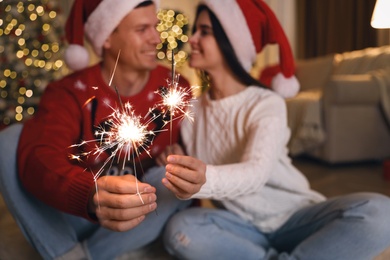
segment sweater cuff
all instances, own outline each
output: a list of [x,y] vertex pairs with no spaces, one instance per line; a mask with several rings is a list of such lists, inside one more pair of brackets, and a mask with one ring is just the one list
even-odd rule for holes
[[215,176],[216,171],[215,166],[211,165],[206,165],[206,181],[204,185],[203,185],[198,193],[194,194],[191,198],[204,199],[211,198],[211,197],[213,193],[213,180],[212,176],[214,175]]
[[75,178],[73,183],[69,190],[69,198],[68,198],[70,213],[75,215],[80,216],[90,221],[96,223],[98,218],[92,216],[88,211],[88,205],[90,194],[95,188],[93,177],[91,173],[87,171],[77,173],[77,178]]

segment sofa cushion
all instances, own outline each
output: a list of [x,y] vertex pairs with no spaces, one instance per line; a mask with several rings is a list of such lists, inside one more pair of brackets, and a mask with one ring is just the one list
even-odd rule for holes
[[388,125],[390,126],[390,65],[388,68],[373,71],[369,73],[373,76],[373,78],[377,83],[379,90],[381,107],[386,120],[387,120]]
[[321,144],[325,139],[325,131],[323,130],[321,113],[322,105],[321,99],[322,99],[322,89],[313,89],[315,90],[301,91],[299,94],[293,98],[286,99],[288,114],[288,124],[291,131],[291,136],[288,145],[290,155],[296,156],[315,148]]
[[360,74],[358,75],[333,75],[329,81],[326,87],[326,91],[324,93],[324,97],[326,101],[332,104],[339,105],[348,105],[355,104],[359,105],[380,104],[380,92],[376,81],[371,74]]
[[304,60],[298,60],[296,63],[296,76],[301,85],[301,91],[306,91],[308,90],[322,88],[325,84],[329,78],[332,72],[333,63],[334,55],[329,55],[321,57]]

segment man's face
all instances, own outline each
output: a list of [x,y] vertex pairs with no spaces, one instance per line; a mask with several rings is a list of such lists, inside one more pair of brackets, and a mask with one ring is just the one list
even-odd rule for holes
[[160,37],[156,27],[159,22],[157,18],[155,5],[150,5],[145,7],[140,7],[133,10],[126,16],[123,19],[104,44],[104,51],[111,57],[115,59],[118,54],[119,50],[121,51],[119,64],[133,70],[152,70],[157,66],[156,53],[156,46],[160,41]]

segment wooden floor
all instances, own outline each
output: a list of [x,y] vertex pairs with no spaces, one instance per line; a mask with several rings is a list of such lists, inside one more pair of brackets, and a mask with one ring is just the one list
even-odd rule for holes
[[[383,176],[382,164],[378,162],[363,163],[355,164],[332,166],[305,158],[297,158],[293,160],[295,166],[303,172],[309,180],[313,188],[328,197],[336,196],[354,192],[365,191],[381,193],[390,196],[390,180],[385,180]],[[30,260],[41,259],[36,253],[28,244],[23,237],[12,218],[6,209],[3,201],[0,196],[0,259]],[[141,259],[145,260],[152,259],[163,259],[167,260],[172,259],[162,248],[161,241],[156,241],[155,243],[139,251],[124,256],[120,258],[121,260],[130,259]],[[374,260],[386,260],[390,259],[390,249],[383,254]]]
[[332,165],[326,164],[306,158],[295,158],[293,161],[295,166],[308,178],[313,189],[318,191],[328,197],[336,196],[360,191],[375,192],[381,193],[390,196],[390,180],[386,180],[384,177],[383,167],[381,162],[370,162],[354,164]]

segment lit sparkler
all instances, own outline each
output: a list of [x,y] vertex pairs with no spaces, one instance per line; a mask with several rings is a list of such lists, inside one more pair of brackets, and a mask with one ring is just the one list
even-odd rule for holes
[[[97,196],[98,196],[97,184],[96,181],[104,171],[106,167],[111,168],[114,161],[116,159],[119,165],[122,157],[122,169],[124,169],[126,162],[132,162],[134,174],[136,178],[136,184],[137,194],[142,202],[144,203],[139,191],[137,174],[136,159],[138,159],[141,164],[139,157],[142,152],[146,152],[150,156],[149,150],[150,138],[154,136],[155,132],[148,130],[149,123],[156,119],[160,115],[152,115],[146,123],[142,123],[142,117],[136,115],[129,102],[123,105],[117,88],[115,86],[115,90],[118,96],[120,107],[119,109],[112,108],[113,112],[105,123],[105,127],[99,126],[98,130],[95,132],[96,140],[83,141],[79,144],[72,145],[71,147],[79,147],[87,143],[91,143],[98,142],[100,145],[88,152],[83,153],[79,155],[70,155],[70,158],[80,161],[82,157],[92,155],[99,157],[104,152],[109,151],[110,154],[101,167],[96,173],[92,173],[94,179]],[[109,82],[109,87],[111,85],[118,61],[120,53],[120,50]]]
[[169,115],[169,120],[164,120],[164,124],[170,124],[170,145],[172,145],[172,121],[178,119],[187,118],[192,121],[194,119],[187,108],[191,106],[191,102],[190,101],[193,97],[191,88],[188,89],[183,87],[179,86],[179,79],[180,75],[175,74],[175,67],[174,52],[172,49],[172,72],[171,81],[167,80],[167,87],[161,87],[156,93],[162,97],[162,101],[156,105],[162,110],[163,119]]
[[111,152],[111,154],[106,160],[102,168],[95,174],[94,179],[96,180],[101,174],[110,161],[112,163],[114,158],[118,156],[118,164],[121,157],[124,158],[122,168],[124,168],[126,161],[132,161],[134,164],[134,171],[136,176],[135,157],[138,158],[141,152],[145,152],[150,156],[148,148],[149,146],[149,137],[155,135],[155,133],[147,129],[148,124],[156,118],[151,117],[148,122],[142,125],[140,116],[135,115],[134,111],[129,103],[125,103],[122,111],[115,108],[113,112],[110,116],[109,120],[104,124],[108,125],[108,131],[103,127],[99,127],[95,134],[99,139],[100,146],[92,153],[95,155],[99,155],[107,150]]
[[[146,123],[141,123],[142,117],[137,116],[129,103],[125,103],[122,109],[113,109],[113,112],[105,123],[107,127],[99,126],[98,130],[95,131],[96,140],[84,141],[79,144],[76,144],[71,147],[79,147],[87,143],[94,142],[101,144],[91,151],[80,155],[70,155],[71,159],[81,160],[81,157],[92,155],[98,157],[104,152],[109,151],[109,155],[97,172],[92,174],[96,185],[97,180],[107,167],[111,167],[116,158],[118,165],[122,157],[122,169],[124,169],[126,162],[133,162],[133,171],[136,178],[136,183],[137,193],[136,193],[144,204],[139,192],[138,183],[136,161],[142,152],[146,152],[150,156],[149,149],[149,138],[154,136],[155,132],[147,129],[148,124],[158,116],[151,117]],[[97,186],[95,186],[96,190],[97,192]]]

